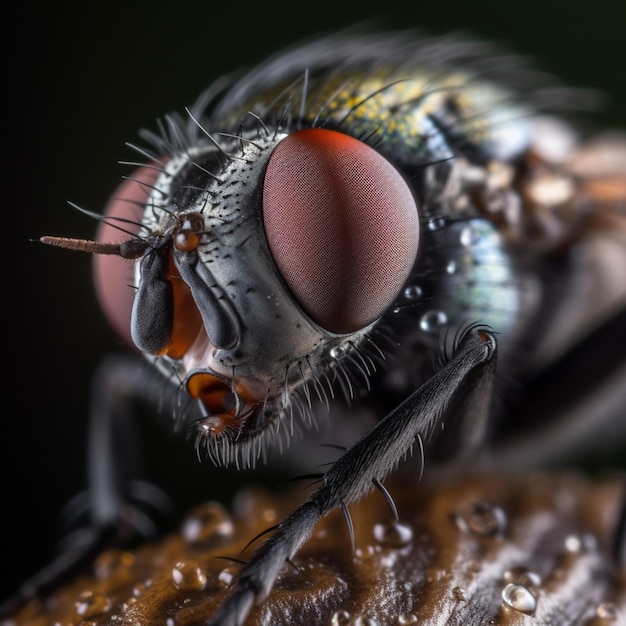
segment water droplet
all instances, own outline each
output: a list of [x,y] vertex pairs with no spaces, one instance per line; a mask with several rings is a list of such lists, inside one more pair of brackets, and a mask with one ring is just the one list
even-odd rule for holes
[[359,548],[355,549],[355,556],[358,560],[365,561],[370,560],[376,553],[375,547],[371,545],[368,545],[363,548]]
[[331,626],[347,626],[350,621],[350,614],[345,610],[339,610],[334,613],[331,620]]
[[110,610],[111,606],[111,600],[105,595],[88,590],[81,593],[78,598],[75,604],[76,614],[83,619],[89,619],[103,614]]
[[133,589],[133,596],[138,597],[144,593],[146,589],[146,585],[143,583],[138,583]]
[[176,622],[175,622],[174,618],[168,617],[166,620],[166,626],[175,626]]
[[582,552],[582,542],[580,537],[576,535],[570,535],[565,538],[564,545],[567,552],[573,553],[577,553]]
[[422,289],[417,285],[412,285],[405,287],[403,295],[406,300],[413,301],[418,300],[422,295]]
[[612,621],[617,620],[618,615],[618,611],[617,607],[614,603],[610,602],[604,602],[599,604],[596,610],[596,615],[603,620],[607,620]]
[[457,586],[455,586],[452,590],[452,594],[455,599],[459,602],[467,602],[468,598],[467,597],[467,593],[465,589],[461,587]]
[[213,540],[232,536],[234,529],[234,524],[226,508],[220,504],[215,502],[209,502],[199,506],[194,509],[184,522],[182,528],[182,535],[188,543],[196,545],[205,544]]
[[231,567],[226,567],[220,572],[218,576],[218,580],[223,587],[227,587],[231,585],[235,575]]
[[443,217],[438,218],[434,218],[428,221],[426,226],[429,231],[433,232],[441,229],[445,227],[447,220]]
[[379,544],[389,547],[398,548],[405,546],[411,542],[413,535],[411,527],[405,524],[393,520],[379,523],[374,526],[373,533],[374,537]]
[[398,617],[398,625],[418,624],[418,620],[417,616],[411,613],[401,613]]
[[457,270],[457,266],[456,261],[452,260],[450,261],[449,261],[446,267],[446,272],[449,274],[454,274]]
[[338,360],[344,357],[346,352],[345,349],[339,346],[338,346],[331,348],[330,353],[331,358]]
[[469,533],[482,537],[493,537],[502,534],[506,527],[506,516],[503,510],[490,502],[483,501],[479,501],[469,505],[463,510],[455,515],[455,521],[458,528],[463,531]]
[[531,613],[535,611],[537,606],[537,599],[530,589],[523,585],[515,583],[510,583],[502,590],[502,599],[505,604],[518,611],[525,613]]
[[370,616],[360,616],[354,621],[355,626],[379,626],[379,622],[374,618]]
[[443,311],[435,310],[431,310],[424,313],[420,319],[419,326],[422,331],[429,333],[438,333],[441,327],[447,323],[447,316]]
[[592,551],[597,548],[597,542],[594,536],[590,534],[579,535],[573,534],[566,537],[564,543],[566,551],[575,554],[580,554]]
[[179,589],[183,591],[199,591],[205,588],[207,581],[206,577],[198,565],[195,561],[178,562],[172,570],[172,576],[173,584]]
[[516,583],[532,587],[539,587],[541,584],[541,577],[536,573],[522,566],[517,566],[507,570],[504,575],[504,581],[507,583]]
[[462,246],[467,247],[473,246],[479,242],[481,238],[481,234],[480,230],[472,226],[467,226],[460,232],[459,240]]
[[232,506],[234,513],[234,517],[241,518],[245,522],[257,524],[261,521],[270,525],[274,524],[278,518],[278,512],[276,511],[274,502],[267,492],[258,488],[243,489],[236,495]]
[[105,580],[110,579],[111,585],[117,586],[126,583],[130,580],[132,571],[130,569],[135,562],[135,556],[130,552],[119,550],[108,550],[99,556],[94,565],[95,577],[99,580]]
[[128,597],[122,605],[122,609],[125,611],[126,610],[130,607],[137,603],[138,599],[135,597]]

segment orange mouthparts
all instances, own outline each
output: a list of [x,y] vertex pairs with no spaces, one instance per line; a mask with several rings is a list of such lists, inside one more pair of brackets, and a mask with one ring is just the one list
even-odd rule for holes
[[192,397],[199,400],[206,417],[201,422],[201,429],[208,435],[218,436],[228,431],[232,434],[239,434],[253,411],[258,408],[263,401],[251,393],[247,385],[243,382],[235,383],[221,378],[210,372],[199,372],[190,375],[186,382],[186,389]]

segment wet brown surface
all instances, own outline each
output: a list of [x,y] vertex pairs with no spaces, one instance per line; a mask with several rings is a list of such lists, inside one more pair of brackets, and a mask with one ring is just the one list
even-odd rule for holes
[[[355,527],[356,549],[353,553],[348,530],[341,512],[335,512],[319,523],[313,537],[293,560],[297,568],[286,565],[267,601],[252,611],[246,625],[275,624],[373,625],[432,624],[485,625],[489,624],[606,626],[626,623],[626,592],[623,571],[621,577],[611,565],[610,548],[624,477],[612,477],[592,482],[575,474],[540,474],[507,479],[483,478],[447,485],[404,486],[388,483],[401,517],[397,523],[382,494],[376,492],[350,509]],[[253,548],[239,554],[253,536],[278,522],[304,496],[300,490],[290,497],[275,498],[262,491],[240,492],[230,513],[216,503],[206,503],[190,513],[179,532],[133,551],[108,551],[99,556],[90,575],[81,577],[49,598],[44,604],[27,606],[10,623],[31,626],[82,624],[92,626],[105,624],[182,626],[202,624],[224,599],[241,564],[215,557],[248,558]]]

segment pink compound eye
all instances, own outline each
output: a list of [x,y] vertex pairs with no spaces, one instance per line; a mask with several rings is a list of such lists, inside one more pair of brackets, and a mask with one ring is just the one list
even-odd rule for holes
[[280,272],[302,308],[312,320],[330,332],[349,333],[365,327],[383,313],[392,303],[408,277],[416,257],[419,237],[419,218],[415,200],[405,180],[389,161],[369,146],[354,138],[335,131],[320,129],[307,129],[292,133],[276,147],[268,163],[263,187],[263,219],[269,247]]
[[[133,287],[135,262],[114,255],[96,254],[94,258],[94,279],[99,302],[110,324],[122,339],[130,346],[134,346],[130,333],[132,308],[135,291]],[[110,200],[105,210],[106,223],[102,222],[97,230],[96,240],[101,243],[118,243],[131,239],[139,233],[141,221],[150,190],[150,185],[154,184],[159,174],[158,168],[144,167],[132,174],[132,180],[128,180],[120,185]],[[123,230],[114,227],[120,226]]]

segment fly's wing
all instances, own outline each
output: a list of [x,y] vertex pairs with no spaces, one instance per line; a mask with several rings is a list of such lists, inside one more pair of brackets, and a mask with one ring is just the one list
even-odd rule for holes
[[547,173],[529,184],[528,192],[537,200],[537,210],[542,212],[541,219],[554,220],[557,215],[550,215],[550,193],[554,193],[554,187],[564,183],[572,185],[572,192],[575,196],[575,214],[563,220],[570,233],[570,247],[567,252],[568,280],[560,292],[560,300],[554,314],[542,331],[543,338],[534,355],[534,366],[539,369],[558,358],[595,328],[626,308],[626,281],[623,276],[626,265],[626,135],[615,133],[593,138],[574,152],[557,175]]
[[[528,360],[528,369],[536,373],[527,384],[518,404],[507,418],[513,426],[508,432],[509,437],[494,457],[509,467],[527,467],[531,465],[563,462],[573,458],[592,460],[600,455],[604,459],[623,453],[626,434],[624,411],[626,404],[626,281],[624,275],[626,264],[626,135],[613,133],[593,138],[572,153],[558,170],[546,170],[528,183],[527,195],[534,200],[535,218],[567,231],[567,237],[551,254],[554,263],[567,265],[567,271],[559,273],[558,284],[547,276],[546,283],[552,295],[545,321],[536,331],[541,336]],[[572,197],[565,217],[558,213],[564,207],[554,204],[554,193],[565,182],[570,186]]]

